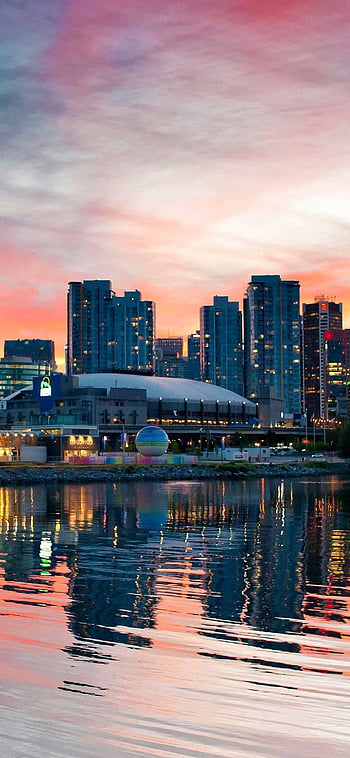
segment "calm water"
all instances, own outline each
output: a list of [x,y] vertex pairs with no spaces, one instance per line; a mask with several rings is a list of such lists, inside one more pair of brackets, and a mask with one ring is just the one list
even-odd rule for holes
[[0,489],[1,536],[0,541],[0,739],[1,755],[13,757],[94,756],[177,758],[285,756],[350,756],[350,483],[329,479],[321,482],[271,481],[187,483],[43,486]]

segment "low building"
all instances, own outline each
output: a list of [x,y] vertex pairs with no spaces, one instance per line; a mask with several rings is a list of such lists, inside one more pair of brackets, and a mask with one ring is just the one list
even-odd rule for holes
[[51,365],[42,363],[34,363],[30,357],[16,356],[9,356],[0,359],[0,398],[4,398],[19,389],[24,387],[32,382],[33,378],[45,372],[51,372]]
[[[243,426],[252,427],[256,422],[256,404],[230,391],[212,384],[184,379],[125,373],[101,373],[70,376],[58,374],[35,378],[33,384],[11,394],[0,403],[0,429],[5,430],[28,430],[40,436],[42,429],[46,434],[47,440],[61,436],[61,442],[56,448],[62,458],[63,448],[62,437],[71,438],[68,445],[85,450],[87,443],[85,437],[93,437],[95,450],[97,436],[100,440],[100,450],[106,449],[117,450],[123,448],[126,439],[134,437],[139,429],[148,424],[156,424],[164,427],[180,441],[198,440],[210,430],[211,440],[217,435],[228,434]],[[98,429],[95,433],[91,433],[91,427]],[[79,428],[84,428],[85,432],[79,432]],[[67,427],[71,432],[64,432]]]

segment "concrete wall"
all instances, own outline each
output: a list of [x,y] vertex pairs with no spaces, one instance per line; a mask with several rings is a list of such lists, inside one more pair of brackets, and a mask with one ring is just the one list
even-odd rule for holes
[[28,462],[45,463],[47,459],[47,451],[46,446],[33,446],[21,444],[20,449],[20,462]]

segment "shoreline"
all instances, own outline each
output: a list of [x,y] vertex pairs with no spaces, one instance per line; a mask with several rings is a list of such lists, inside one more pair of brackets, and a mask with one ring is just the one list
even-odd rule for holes
[[110,464],[104,464],[92,466],[81,464],[5,464],[0,467],[0,486],[27,484],[74,483],[108,483],[132,481],[168,481],[225,479],[236,480],[270,478],[297,477],[350,476],[350,459],[342,462],[270,463],[266,464],[212,463],[199,463],[191,465],[182,464],[134,465],[117,466]]

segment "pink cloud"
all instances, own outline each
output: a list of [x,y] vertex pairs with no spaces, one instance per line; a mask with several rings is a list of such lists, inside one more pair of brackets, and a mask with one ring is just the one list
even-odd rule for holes
[[[59,353],[63,354],[67,281],[72,279],[109,278],[118,292],[139,287],[144,298],[156,300],[158,332],[187,334],[198,327],[199,308],[220,293],[241,301],[251,274],[270,273],[300,279],[304,301],[323,289],[343,300],[349,324],[347,265],[349,241],[347,224],[349,99],[347,90],[349,7],[345,0],[337,0],[331,7],[326,0],[248,0],[238,5],[230,0],[181,0],[174,2],[131,0],[123,5],[112,0],[69,0],[46,39],[37,65],[17,87],[18,101],[26,103],[22,114],[15,111],[11,140],[5,146],[6,169],[3,174],[6,219],[1,254],[2,266],[1,331],[5,338],[20,336],[27,327],[56,340]],[[39,106],[32,108],[32,92]]]

